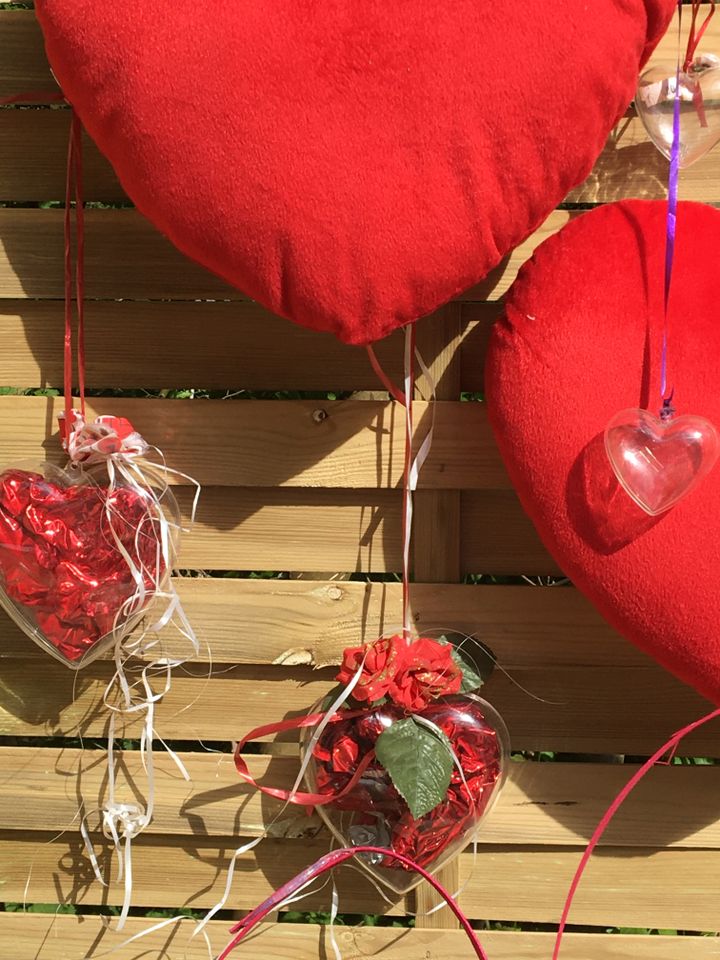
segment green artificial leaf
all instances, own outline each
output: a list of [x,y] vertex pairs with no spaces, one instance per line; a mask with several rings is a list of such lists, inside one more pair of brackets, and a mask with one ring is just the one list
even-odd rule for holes
[[378,737],[375,747],[377,758],[388,773],[395,787],[407,803],[413,818],[417,819],[428,813],[445,799],[450,782],[453,765],[451,751],[446,738],[442,739],[410,717],[393,724]]
[[461,669],[462,675],[462,681],[460,689],[460,693],[470,693],[482,686],[484,682],[482,677],[478,672],[471,658],[465,654],[445,636],[441,636],[437,640],[438,643],[452,646],[452,651],[451,656],[456,665]]

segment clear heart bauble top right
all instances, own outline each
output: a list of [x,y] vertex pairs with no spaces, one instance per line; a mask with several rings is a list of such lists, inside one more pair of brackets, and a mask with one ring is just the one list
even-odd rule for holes
[[679,167],[686,168],[707,154],[720,139],[720,58],[711,53],[695,57],[686,69],[677,70],[677,64],[670,61],[656,63],[641,75],[635,99],[636,110],[650,138],[664,156],[670,160],[673,139],[673,117],[676,89],[679,79],[680,128]]

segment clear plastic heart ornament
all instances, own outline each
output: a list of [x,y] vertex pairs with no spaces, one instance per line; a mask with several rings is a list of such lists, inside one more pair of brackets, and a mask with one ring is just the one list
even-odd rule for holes
[[21,464],[0,471],[0,604],[26,634],[57,659],[75,669],[87,665],[112,644],[130,634],[167,583],[172,571],[164,558],[173,556],[180,524],[178,506],[164,479],[148,465],[133,484],[116,475],[111,483],[106,463],[60,468],[49,463]]
[[[495,803],[503,785],[509,753],[509,737],[503,720],[490,704],[472,693],[445,697],[426,706],[416,715],[441,729],[456,757],[449,786],[441,803],[416,820],[382,765],[374,758],[351,791],[332,804],[318,806],[316,810],[342,846],[374,845],[400,852],[433,874],[451,860],[475,837],[481,822]],[[361,760],[373,750],[380,734],[407,715],[392,703],[364,710],[347,710],[348,718],[328,725],[314,749],[306,774],[309,789],[314,793],[336,796],[351,779]],[[423,881],[413,872],[397,866],[397,862],[378,854],[361,858],[364,866],[376,880],[402,895]],[[309,733],[302,747],[303,755],[308,747]],[[322,702],[312,712],[322,710]]]
[[605,448],[611,464],[619,482],[635,503],[652,516],[660,515],[674,506],[697,486],[713,467],[720,451],[720,442],[717,431],[711,422],[701,416],[685,415],[663,419],[646,410],[633,408],[618,413],[609,423],[605,432]]
[[[695,58],[687,70],[679,73],[680,107],[680,128],[679,167],[687,167],[701,158],[720,140],[720,58],[713,55],[704,55]],[[635,100],[636,110],[648,134],[658,149],[669,159],[673,141],[673,121],[677,74],[677,65],[671,62],[660,62],[644,72],[640,79]]]

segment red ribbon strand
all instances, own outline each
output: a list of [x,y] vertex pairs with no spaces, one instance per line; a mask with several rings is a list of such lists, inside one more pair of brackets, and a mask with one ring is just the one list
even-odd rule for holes
[[[250,742],[271,735],[290,730],[298,730],[318,725],[325,717],[325,713],[315,713],[258,727],[251,731],[237,743],[234,753],[234,761],[237,772],[244,781],[269,796],[291,803],[311,807],[333,803],[345,796],[356,786],[365,771],[375,757],[374,751],[369,752],[361,761],[351,779],[340,792],[333,794],[322,794],[288,790],[260,785],[250,773],[241,750]],[[354,710],[335,714],[328,722],[333,723],[362,715],[365,710]]]

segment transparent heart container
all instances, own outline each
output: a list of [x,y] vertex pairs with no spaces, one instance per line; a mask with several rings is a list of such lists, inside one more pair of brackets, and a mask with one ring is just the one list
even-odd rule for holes
[[677,74],[677,64],[670,61],[657,62],[642,74],[635,97],[636,110],[651,139],[666,158],[670,158],[673,141],[673,124],[676,91],[679,85],[679,167],[686,168],[704,156],[720,140],[720,59],[712,54],[695,57],[687,70]]
[[82,467],[72,463],[63,469],[50,463],[22,463],[0,471],[0,604],[25,634],[48,653],[72,669],[83,668],[114,643],[128,636],[163,592],[172,572],[180,527],[178,505],[160,470],[144,460],[136,460],[130,470],[115,470],[112,484],[106,462]]
[[[353,788],[336,802],[317,806],[317,812],[342,846],[375,845],[400,852],[433,874],[455,857],[471,841],[498,798],[505,779],[510,750],[508,731],[499,713],[488,703],[473,693],[445,697],[429,704],[417,716],[442,730],[454,754],[451,780],[442,802],[417,820],[375,756]],[[310,792],[335,796],[347,786],[362,759],[374,749],[381,732],[409,715],[391,703],[373,709],[340,711],[348,717],[329,724],[313,749],[305,777]],[[363,866],[375,879],[402,895],[422,881],[418,875],[379,854],[360,856]],[[304,734],[303,756],[311,746],[312,729]],[[318,703],[312,712],[321,712],[326,702]]]

